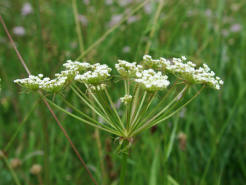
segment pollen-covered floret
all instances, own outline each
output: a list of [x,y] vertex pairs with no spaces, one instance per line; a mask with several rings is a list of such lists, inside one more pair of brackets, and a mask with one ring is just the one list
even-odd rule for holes
[[141,71],[143,70],[143,66],[135,64],[137,63],[135,62],[131,63],[124,60],[118,60],[118,62],[119,63],[115,64],[115,67],[121,76],[125,78],[129,78],[136,77],[136,73]]
[[152,69],[147,69],[149,70],[145,70],[140,73],[138,73],[138,77],[139,78],[135,79],[135,82],[141,85],[145,90],[150,91],[155,91],[162,90],[166,88],[167,88],[170,83],[167,79],[168,79],[168,76],[166,75],[162,75],[162,73],[160,72],[156,72]]
[[98,85],[104,82],[110,77],[110,73],[112,69],[110,68],[105,64],[101,65],[98,63],[95,64],[90,66],[91,69],[83,74],[78,74],[75,76],[75,80],[83,82],[87,84],[96,85]]
[[132,96],[128,94],[124,95],[126,96],[120,98],[120,101],[126,105],[131,102],[132,98]]

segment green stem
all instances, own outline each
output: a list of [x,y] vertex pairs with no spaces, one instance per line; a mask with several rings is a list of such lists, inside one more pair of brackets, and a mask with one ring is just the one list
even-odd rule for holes
[[126,168],[127,164],[128,152],[124,153],[122,155],[121,165],[120,180],[120,185],[125,185],[126,183],[125,184],[126,180]]
[[147,91],[145,91],[143,97],[141,101],[140,106],[138,106],[138,109],[134,119],[134,120],[129,124],[133,126],[138,118],[138,116],[143,106],[143,104],[147,95]]
[[8,168],[9,169],[12,176],[14,180],[16,185],[21,185],[19,180],[16,174],[9,163],[5,155],[4,154],[0,156],[1,157],[2,157]]
[[118,119],[121,126],[124,132],[125,128],[124,124],[123,124],[121,119],[118,113],[112,100],[107,90],[107,89],[104,90],[106,94],[106,96],[108,99],[110,103],[111,107],[112,108],[114,112],[117,117],[117,119]]
[[146,125],[148,124],[157,118],[158,118],[158,116],[162,115],[167,109],[168,111],[168,109],[174,102],[178,101],[180,96],[182,96],[185,91],[186,91],[189,86],[187,84],[178,94],[171,102],[167,105],[159,112],[148,121],[147,121]]
[[59,110],[76,119],[91,126],[101,129],[108,132],[119,136],[122,135],[116,130],[111,129],[113,128],[106,127],[106,124],[105,126],[99,122],[98,121],[98,125],[95,124],[82,118],[71,113],[67,111],[61,107],[57,105],[48,99],[45,100],[47,101],[53,106]]
[[156,30],[158,24],[157,22],[159,18],[161,11],[164,5],[164,0],[160,0],[157,11],[156,11],[153,22],[151,31],[149,37],[148,42],[145,49],[145,54],[148,54],[150,49],[151,43],[153,39],[154,34]]
[[124,83],[125,95],[128,94],[128,93],[127,80],[124,80]]
[[76,0],[72,0],[72,4],[74,17],[75,18],[76,30],[78,38],[80,50],[81,55],[83,53],[84,49],[82,34],[80,27],[78,16],[78,10]]
[[143,125],[130,135],[131,136],[133,136],[145,129],[147,129],[156,125],[159,123],[164,121],[168,119],[178,112],[187,105],[198,96],[205,87],[205,84],[196,94],[185,103],[171,113],[167,115],[164,115],[164,117],[162,117],[154,121],[149,123],[150,122],[148,122]]
[[86,100],[88,99],[85,95],[81,94],[78,93],[81,91],[77,92],[75,88],[71,87],[71,88],[73,91],[82,101],[83,102],[93,111],[99,116],[103,118],[110,126],[111,124],[111,127],[116,128],[114,122],[112,122],[110,118],[109,118],[107,114],[105,115],[95,107],[93,107],[91,102],[90,100]]
[[131,111],[130,120],[133,120],[133,115],[134,117],[135,112],[138,102],[140,88],[137,86],[134,93],[132,101],[131,109],[130,113]]
[[[101,176],[102,180],[102,185],[106,185],[107,183],[107,176],[104,163],[104,157],[103,153],[101,140],[100,137],[100,132],[98,128],[95,128],[95,137],[97,145],[98,151],[98,155],[100,163],[101,172],[102,178]],[[93,119],[96,119],[96,115],[95,112],[92,112],[92,115]],[[90,98],[92,98],[91,96]],[[94,105],[94,102],[93,103]]]
[[140,121],[144,123],[145,122],[155,115],[157,114],[155,113],[160,111],[157,111],[161,108],[159,107],[162,107],[164,102],[165,102],[168,96],[172,96],[170,94],[173,92],[175,87],[176,87],[177,83],[175,82],[172,87],[168,90],[164,96],[155,107],[152,108],[151,112],[146,114],[145,117]]
[[155,93],[151,95],[150,95],[149,99],[146,103],[146,105],[142,108],[141,113],[141,114],[134,124],[131,126],[129,133],[129,136],[137,127],[138,129],[139,124],[141,124],[143,119],[144,119],[145,116],[146,118],[146,113],[148,110],[154,98],[157,93],[157,92]]

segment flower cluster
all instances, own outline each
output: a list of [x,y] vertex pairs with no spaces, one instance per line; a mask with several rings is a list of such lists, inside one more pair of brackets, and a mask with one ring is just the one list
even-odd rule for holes
[[71,70],[79,72],[83,72],[90,68],[91,66],[90,64],[86,62],[82,62],[74,61],[74,62],[70,60],[67,61],[67,62],[62,65],[68,70]]
[[[204,84],[215,89],[219,90],[223,84],[223,81],[218,77],[215,74],[205,63],[202,67],[197,68],[193,62],[187,61],[186,57],[167,59],[163,58],[157,59],[152,59],[152,57],[148,55],[144,55],[142,65],[140,65],[135,62],[131,63],[124,60],[118,60],[118,64],[115,64],[115,68],[124,79],[131,79],[148,91],[156,91],[166,89],[170,83],[166,74],[164,73],[170,73],[187,83],[192,84]],[[90,90],[103,90],[106,86],[106,82],[110,77],[111,68],[104,64],[90,64],[86,62],[81,62],[68,60],[67,62],[62,65],[66,68],[59,73],[55,74],[55,78],[51,79],[46,77],[44,78],[42,74],[35,76],[31,75],[27,78],[14,80],[14,82],[29,89],[34,90],[40,89],[52,93],[60,91],[65,86],[74,80],[84,83]],[[122,101],[126,102],[126,96]]]
[[121,76],[125,78],[127,77],[128,78],[136,77],[136,73],[139,72],[143,70],[143,66],[135,64],[137,63],[135,62],[131,63],[124,60],[118,60],[118,64],[115,64],[115,67]]
[[28,89],[32,90],[36,90],[40,89],[45,91],[48,92],[57,92],[62,89],[62,88],[66,82],[67,78],[68,77],[62,76],[61,76],[51,80],[51,79],[47,77],[43,78],[43,74],[38,74],[40,75],[36,76],[31,75],[27,78],[22,79],[18,79],[14,80],[14,82]]
[[166,65],[166,61],[164,62],[160,60],[151,59],[153,58],[149,55],[144,55],[143,58],[143,65],[145,69],[149,69],[160,70],[165,69]]
[[[135,62],[131,63],[124,60],[119,60],[115,67],[119,73],[124,85],[124,90],[125,94],[120,98],[120,102],[126,106],[123,109],[114,103],[107,88],[108,83],[111,78],[111,68],[104,64],[91,64],[84,62],[73,61],[69,60],[64,64],[65,70],[56,74],[54,79],[47,78],[40,74],[36,76],[31,75],[27,78],[14,80],[14,82],[29,89],[36,90],[42,90],[51,93],[56,93],[66,87],[72,82],[80,82],[87,88],[84,93],[84,89],[72,88],[73,92],[79,97],[82,102],[90,111],[95,113],[101,119],[95,119],[81,112],[79,116],[76,115],[77,109],[70,106],[75,111],[68,114],[72,117],[90,125],[121,137],[123,141],[128,141],[137,134],[145,129],[150,128],[166,120],[181,110],[197,96],[206,85],[219,90],[223,82],[219,77],[215,76],[215,73],[205,64],[199,68],[193,62],[187,61],[186,57],[167,59],[163,58],[155,59],[146,54],[139,65]],[[204,84],[193,97],[188,100],[181,99],[188,88],[196,84]],[[165,93],[156,94],[160,91],[166,90],[173,79],[179,80],[175,84],[179,84],[177,88],[174,85]],[[47,100],[54,106],[68,115],[67,110],[54,103],[48,98]],[[130,147],[130,145],[120,144],[120,150],[125,151],[125,147]],[[88,91],[92,96],[87,99]],[[155,99],[158,95],[161,99]],[[184,86],[181,91],[180,86]],[[160,96],[166,94],[162,97]]]
[[67,62],[62,65],[67,68],[54,76],[59,77],[63,76],[67,77],[68,82],[70,79],[71,81],[74,80],[75,76],[86,71],[91,67],[89,63],[85,62],[81,62],[68,60]]
[[145,90],[150,91],[155,91],[162,90],[166,88],[167,88],[170,83],[167,79],[168,79],[168,76],[166,75],[162,75],[162,73],[160,72],[156,72],[152,69],[147,69],[149,70],[143,70],[142,72],[138,72],[137,75],[138,78],[136,79],[135,80],[136,83],[141,85]]
[[187,60],[185,56],[183,56],[180,58],[174,58],[170,60],[164,58],[160,58],[160,60],[153,60],[151,56],[147,55],[146,54],[143,58],[143,63],[145,67],[149,68],[153,68],[153,69],[171,73],[189,83],[194,84],[204,84],[209,86],[215,89],[219,90],[223,82],[219,77],[215,76],[215,73],[205,64],[204,63],[202,67],[196,68],[196,64],[192,62]]
[[132,96],[128,94],[124,95],[126,96],[120,98],[120,101],[126,105],[130,103],[132,99]]
[[95,64],[91,65],[89,63],[85,62],[79,62],[77,61],[73,62],[69,59],[67,62],[62,65],[67,69],[55,74],[55,79],[51,79],[47,77],[43,78],[43,74],[40,74],[37,76],[30,75],[28,78],[20,79],[15,80],[14,82],[28,89],[33,90],[43,90],[50,93],[55,93],[61,90],[65,85],[74,80],[82,81],[83,82],[87,84],[90,89],[95,90],[105,89],[105,84],[102,82],[105,82],[110,75],[111,69],[106,65]]
[[105,64],[101,65],[98,63],[91,65],[90,70],[86,72],[83,74],[78,74],[75,76],[75,80],[83,82],[90,85],[97,85],[101,84],[107,80],[110,76],[110,73],[112,69],[110,68],[106,65]]
[[27,78],[22,79],[18,79],[14,80],[14,83],[16,83],[27,88],[32,90],[36,90],[39,89],[39,86],[42,82],[43,74],[39,74],[38,76],[29,75],[29,77]]
[[39,88],[47,92],[52,93],[60,91],[64,86],[66,82],[67,78],[66,76],[60,76],[62,77],[58,77],[54,79],[45,78],[43,79],[41,85],[40,83]]

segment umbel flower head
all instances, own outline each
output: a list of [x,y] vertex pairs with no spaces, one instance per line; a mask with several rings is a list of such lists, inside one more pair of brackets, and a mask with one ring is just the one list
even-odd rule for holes
[[[31,75],[27,78],[14,80],[14,82],[30,90],[39,90],[50,93],[62,94],[65,87],[70,87],[74,94],[78,97],[82,104],[97,115],[100,119],[94,117],[81,111],[81,108],[77,108],[64,99],[65,104],[74,110],[70,113],[64,108],[58,105],[54,102],[48,99],[51,104],[58,109],[80,121],[108,132],[116,135],[124,139],[128,140],[140,132],[146,129],[163,122],[174,115],[201,93],[202,88],[209,87],[219,90],[224,82],[205,64],[199,67],[185,57],[168,59],[162,57],[158,59],[152,59],[150,55],[145,55],[140,63],[119,60],[115,67],[120,77],[111,75],[112,69],[104,64],[91,64],[84,62],[73,61],[69,60],[63,65],[66,69],[56,74],[54,80],[40,74],[36,76]],[[124,93],[121,91],[119,99],[123,106],[116,107],[114,103],[117,99],[113,100],[109,92],[109,86],[119,87],[124,84]],[[189,99],[186,95],[187,90],[192,88],[197,91]],[[201,87],[198,91],[196,86]],[[116,78],[120,78],[120,80],[113,80]]]
[[162,72],[156,72],[152,69],[148,69],[146,70],[141,71],[143,72],[138,72],[137,75],[138,78],[136,79],[135,80],[136,83],[141,85],[145,90],[150,91],[156,91],[164,89],[168,88],[166,87],[171,83],[167,80],[168,78],[168,76],[166,75],[162,75]]
[[205,84],[215,89],[219,90],[223,82],[220,78],[221,77],[216,77],[214,72],[210,70],[210,68],[205,64],[204,63],[202,67],[196,68],[196,64],[190,61],[187,61],[187,59],[184,55],[180,58],[174,58],[170,60],[161,57],[159,60],[153,60],[151,56],[145,54],[143,62],[144,64],[147,68],[151,67],[155,69],[156,70],[165,71],[173,74],[179,78],[188,82],[192,84]]

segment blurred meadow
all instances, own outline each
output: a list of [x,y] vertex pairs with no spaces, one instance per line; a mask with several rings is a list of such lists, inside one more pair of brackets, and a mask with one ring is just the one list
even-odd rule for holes
[[[178,57],[184,55],[189,57],[198,64],[206,63],[226,82],[220,91],[207,89],[189,105],[174,117],[153,128],[142,133],[135,138],[127,164],[127,185],[246,185],[246,116],[245,112],[246,96],[246,0],[166,0],[155,23],[155,16],[162,1],[152,0],[147,1],[135,0],[48,0],[0,0],[0,14],[4,20],[20,52],[32,74],[43,73],[51,77],[60,69],[65,60],[70,59],[74,60],[81,56],[81,61],[96,62],[101,62],[113,67],[119,58],[131,61],[140,61],[145,52],[146,44],[150,46],[149,54],[155,57]],[[13,177],[19,178],[20,184],[31,185],[37,184],[44,185],[66,185],[93,184],[88,174],[77,158],[68,141],[37,93],[27,93],[13,83],[13,80],[27,76],[1,24],[0,27],[0,76],[1,80],[0,103],[0,149],[5,157],[0,159],[0,185],[12,185],[16,184]],[[57,110],[53,109],[96,180],[98,184],[118,184],[120,167],[119,158],[114,152],[116,144],[113,136],[83,124]],[[111,86],[111,91],[117,98],[123,88]],[[75,97],[67,90],[66,95],[69,101],[75,101]],[[78,41],[81,29],[82,43]],[[79,18],[76,26],[75,14]],[[86,112],[83,106],[79,106],[81,110]]]

